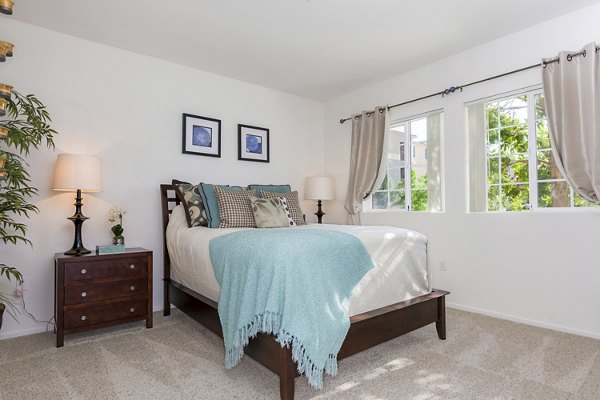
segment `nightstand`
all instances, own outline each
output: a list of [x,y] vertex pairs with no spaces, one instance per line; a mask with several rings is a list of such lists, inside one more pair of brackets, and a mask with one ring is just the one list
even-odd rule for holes
[[55,309],[57,340],[57,347],[62,347],[64,343],[64,335],[94,329],[145,319],[147,328],[152,328],[152,251],[141,248],[131,248],[122,253],[98,255],[93,253],[81,256],[68,256],[58,252],[55,256]]

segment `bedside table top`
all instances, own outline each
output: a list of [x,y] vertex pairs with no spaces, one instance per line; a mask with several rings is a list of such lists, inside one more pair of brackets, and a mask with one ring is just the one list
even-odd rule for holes
[[55,253],[55,260],[64,259],[87,259],[96,257],[109,258],[116,258],[123,257],[129,255],[134,255],[142,253],[150,253],[153,251],[143,248],[126,248],[124,252],[112,253],[102,254],[98,254],[93,251],[91,253],[83,255],[66,255],[63,253]]

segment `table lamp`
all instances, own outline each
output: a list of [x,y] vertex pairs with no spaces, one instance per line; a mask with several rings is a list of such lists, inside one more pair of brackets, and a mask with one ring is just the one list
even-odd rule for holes
[[322,210],[322,200],[335,200],[336,196],[335,191],[335,183],[333,178],[317,176],[315,177],[310,177],[306,178],[304,193],[304,199],[309,200],[318,200],[318,210],[315,214],[318,219],[318,224],[322,223],[322,218],[325,214]]
[[72,248],[64,253],[66,255],[82,255],[92,252],[83,246],[81,230],[83,222],[89,218],[82,215],[82,192],[98,192],[102,191],[101,165],[100,159],[92,156],[71,154],[59,154],[57,160],[54,173],[53,189],[59,191],[76,191],[75,214],[68,218],[75,224],[75,235]]

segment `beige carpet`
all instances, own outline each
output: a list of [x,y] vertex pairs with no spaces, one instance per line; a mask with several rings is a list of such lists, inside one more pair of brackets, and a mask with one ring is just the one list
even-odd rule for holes
[[[464,312],[448,310],[449,331],[447,341],[438,340],[433,325],[339,362],[339,374],[334,378],[326,377],[324,390],[320,391],[310,388],[303,377],[296,380],[296,399],[409,399],[413,400],[458,399],[497,400],[512,399],[543,400],[562,399],[600,400],[600,341],[527,326]],[[47,333],[0,341],[0,400],[62,399],[278,399],[278,380],[275,375],[247,357],[234,369],[226,371],[223,366],[223,348],[221,340],[176,310],[170,318],[155,313],[155,328],[147,330],[139,323],[66,337],[64,349],[54,348],[54,333]]]

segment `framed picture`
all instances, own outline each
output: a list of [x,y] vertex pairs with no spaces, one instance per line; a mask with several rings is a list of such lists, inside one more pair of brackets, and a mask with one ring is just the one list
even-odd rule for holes
[[183,114],[183,128],[182,153],[200,155],[214,157],[221,157],[221,121],[216,119],[189,114]]
[[261,162],[269,162],[269,129],[246,125],[238,124],[238,159],[241,160]]

